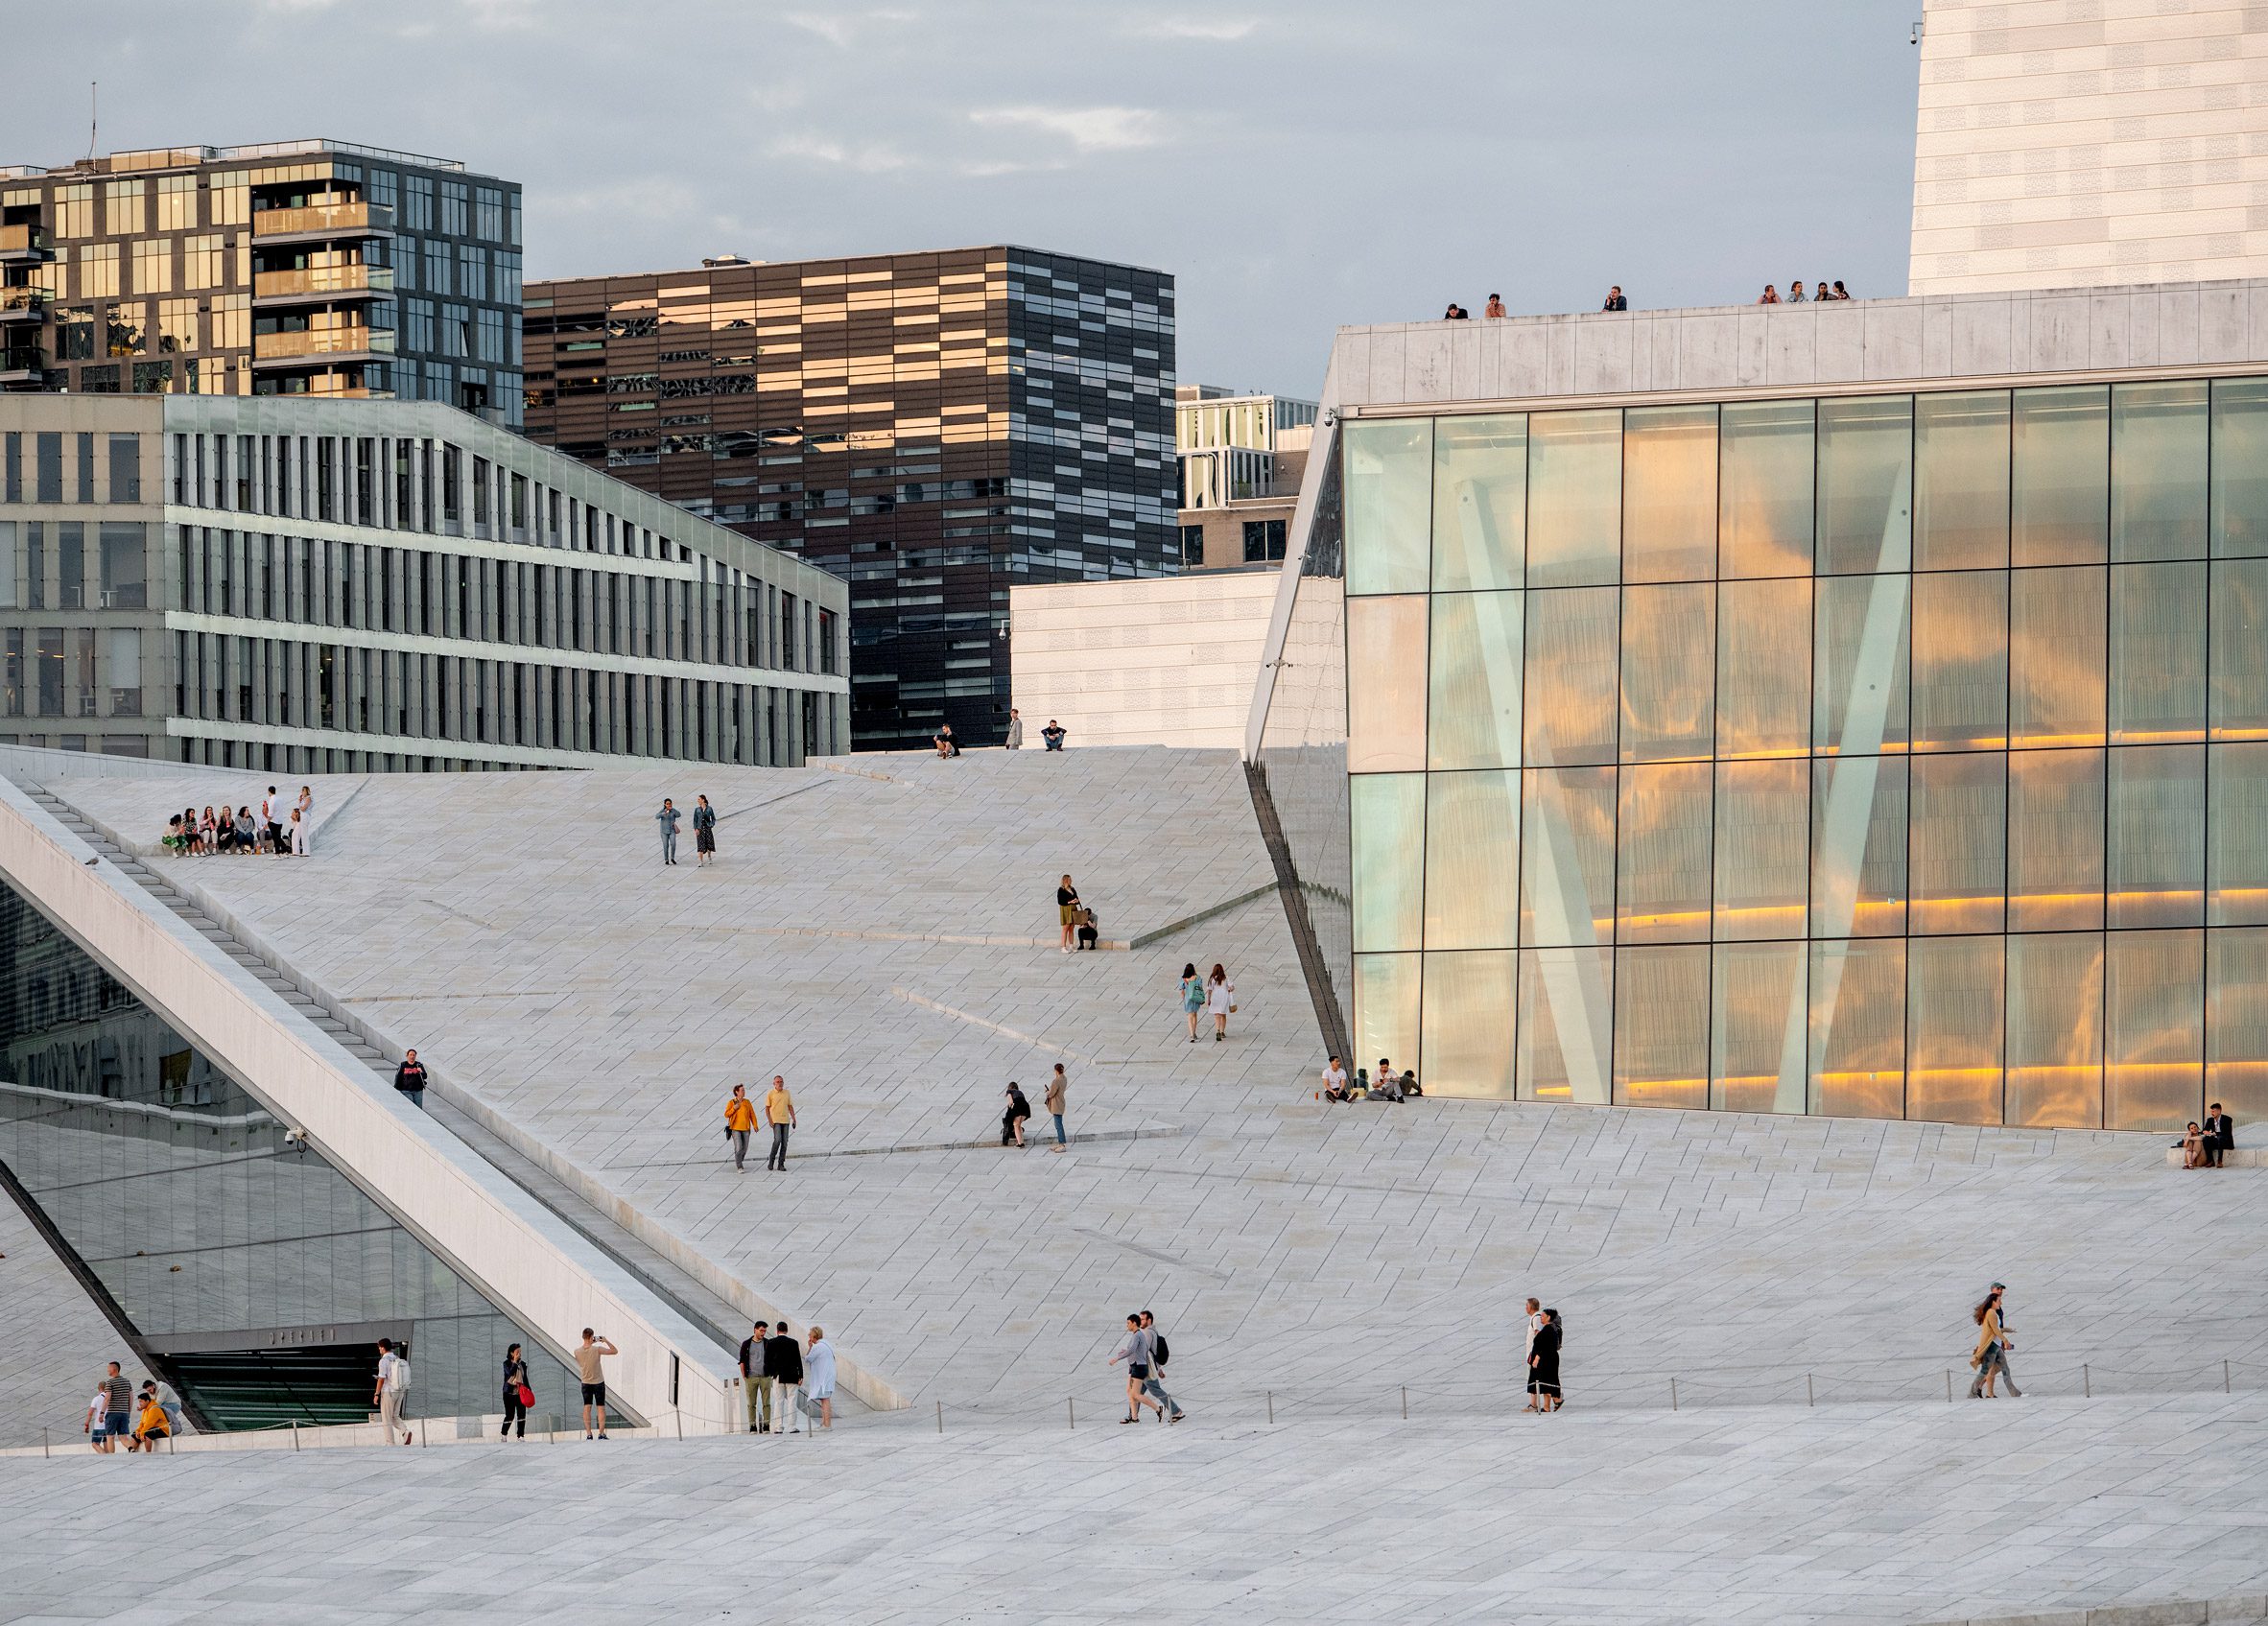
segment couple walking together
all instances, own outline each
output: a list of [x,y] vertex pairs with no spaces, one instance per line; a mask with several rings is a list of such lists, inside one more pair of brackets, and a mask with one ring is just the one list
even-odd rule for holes
[[1109,1364],[1127,1363],[1128,1372],[1126,1382],[1128,1411],[1122,1424],[1138,1423],[1143,1405],[1149,1405],[1162,1422],[1179,1423],[1188,1416],[1163,1386],[1161,1374],[1170,1355],[1168,1341],[1156,1327],[1152,1313],[1146,1310],[1126,1315],[1126,1335]]

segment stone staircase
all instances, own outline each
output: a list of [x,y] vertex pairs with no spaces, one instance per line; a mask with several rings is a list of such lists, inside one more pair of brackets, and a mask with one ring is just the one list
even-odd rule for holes
[[[727,1354],[734,1356],[750,1322],[741,1311],[581,1195],[432,1088],[424,1099],[428,1114],[520,1189],[678,1312]],[[112,866],[365,1066],[390,1089],[397,1061],[367,1040],[335,1009],[282,974],[272,962],[243,942],[138,857],[129,853],[66,802],[42,787],[24,785],[30,798]]]

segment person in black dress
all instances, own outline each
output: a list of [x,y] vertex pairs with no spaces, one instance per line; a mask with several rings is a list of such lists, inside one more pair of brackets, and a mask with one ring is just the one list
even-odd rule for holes
[[1528,1391],[1532,1398],[1531,1403],[1538,1411],[1554,1411],[1561,1406],[1560,1364],[1562,1328],[1558,1312],[1551,1308],[1545,1308],[1546,1324],[1538,1330],[1529,1355]]
[[1002,1145],[1023,1146],[1025,1121],[1032,1115],[1028,1101],[1016,1082],[1009,1082],[1005,1093],[1007,1104],[1004,1112],[1002,1134]]

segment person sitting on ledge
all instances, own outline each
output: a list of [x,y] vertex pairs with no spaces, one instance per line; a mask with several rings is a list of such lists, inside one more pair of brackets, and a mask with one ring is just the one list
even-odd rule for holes
[[167,833],[160,842],[163,848],[176,856],[179,856],[186,851],[186,839],[182,834],[182,821],[180,815],[176,814],[169,817]]
[[2187,1123],[2183,1140],[2179,1143],[2184,1153],[2183,1167],[2186,1169],[2209,1166],[2209,1139],[2194,1119]]
[[1051,719],[1049,723],[1042,731],[1045,751],[1063,751],[1067,731],[1056,719]]
[[1370,1092],[1373,1098],[1380,1098],[1398,1103],[1404,1099],[1401,1078],[1395,1072],[1388,1058],[1381,1057],[1372,1077]]
[[2225,1154],[2234,1148],[2233,1120],[2226,1112],[2221,1103],[2214,1102],[2203,1126],[2207,1143],[2205,1148],[2209,1166],[2222,1167]]

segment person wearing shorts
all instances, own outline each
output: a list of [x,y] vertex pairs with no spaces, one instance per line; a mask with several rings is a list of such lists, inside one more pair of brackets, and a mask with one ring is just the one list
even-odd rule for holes
[[596,1413],[597,1439],[605,1439],[606,1396],[602,1357],[619,1354],[619,1350],[608,1339],[597,1336],[592,1329],[586,1327],[582,1331],[582,1341],[573,1353],[580,1377],[582,1411],[586,1439],[592,1438],[594,1408]]

